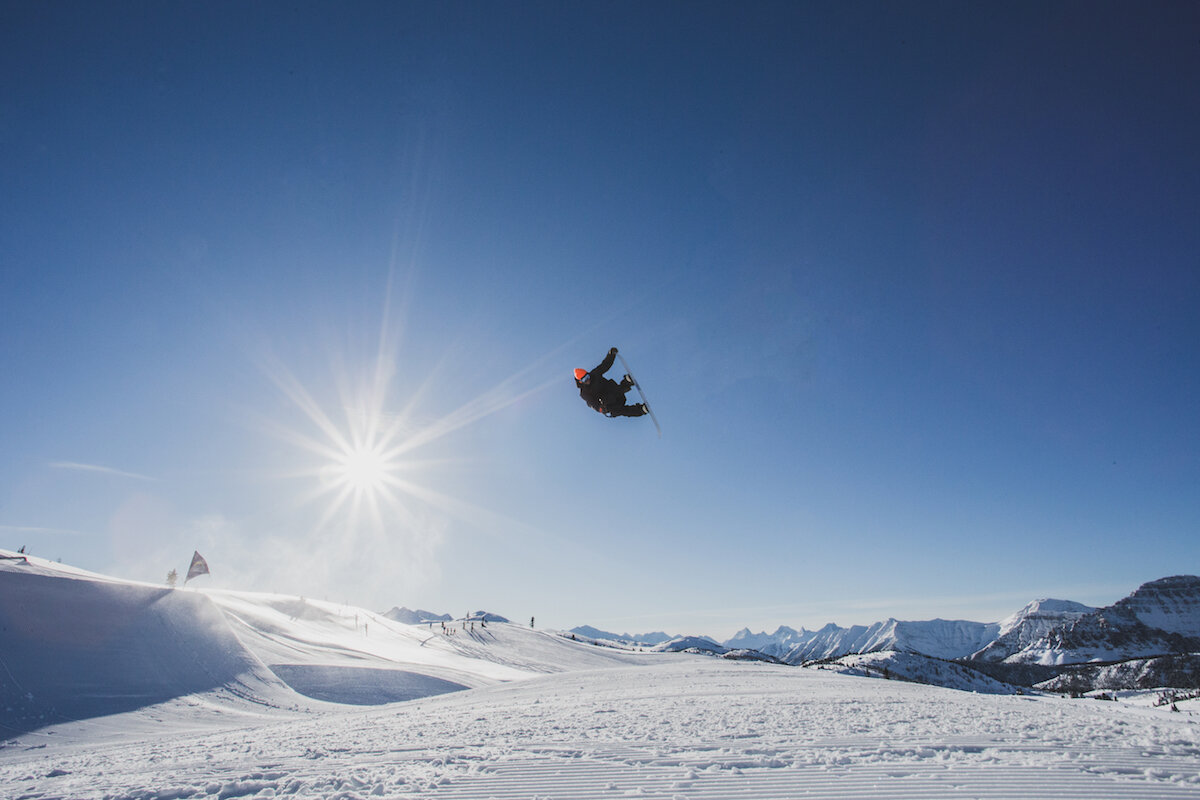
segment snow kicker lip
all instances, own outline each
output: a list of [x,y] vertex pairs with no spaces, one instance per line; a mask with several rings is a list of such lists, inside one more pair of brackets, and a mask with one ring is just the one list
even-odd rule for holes
[[0,724],[6,731],[26,732],[64,721],[80,720],[136,710],[181,696],[208,692],[227,685],[244,684],[253,673],[272,681],[254,657],[237,640],[219,609],[204,595],[157,587],[77,578],[7,572],[0,576],[0,651],[3,655],[0,685]]

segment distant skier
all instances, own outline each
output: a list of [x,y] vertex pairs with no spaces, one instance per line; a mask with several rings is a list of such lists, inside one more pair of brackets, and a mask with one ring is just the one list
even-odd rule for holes
[[594,410],[610,417],[637,417],[645,415],[648,410],[645,403],[627,405],[625,395],[634,387],[635,383],[630,375],[625,375],[620,383],[603,376],[612,367],[618,352],[617,348],[613,347],[603,361],[595,368],[589,372],[581,368],[575,369],[574,374],[581,398]]

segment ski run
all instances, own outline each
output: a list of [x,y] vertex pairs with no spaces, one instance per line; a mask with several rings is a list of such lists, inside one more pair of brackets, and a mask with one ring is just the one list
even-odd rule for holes
[[29,558],[0,566],[0,712],[6,738],[0,750],[0,797],[25,799],[78,798],[137,800],[188,798],[530,798],[863,798],[1200,798],[1200,700],[1180,700],[1175,711],[1153,705],[1153,693],[1127,693],[1114,701],[1043,694],[983,694],[820,669],[673,652],[640,652],[573,641],[569,636],[504,622],[407,625],[370,612],[320,601],[211,590],[174,590],[123,582]]

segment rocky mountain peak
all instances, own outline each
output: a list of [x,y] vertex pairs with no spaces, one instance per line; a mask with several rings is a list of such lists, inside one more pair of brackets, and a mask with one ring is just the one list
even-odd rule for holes
[[1160,579],[1143,584],[1130,595],[1114,604],[1112,608],[1132,615],[1145,625],[1165,631],[1192,637],[1200,637],[1200,576],[1180,575]]

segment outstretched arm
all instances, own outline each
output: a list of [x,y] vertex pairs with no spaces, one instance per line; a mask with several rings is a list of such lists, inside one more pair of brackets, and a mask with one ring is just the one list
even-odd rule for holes
[[613,365],[617,352],[617,348],[612,347],[605,358],[596,368],[592,370],[590,374],[596,377],[603,376]]

